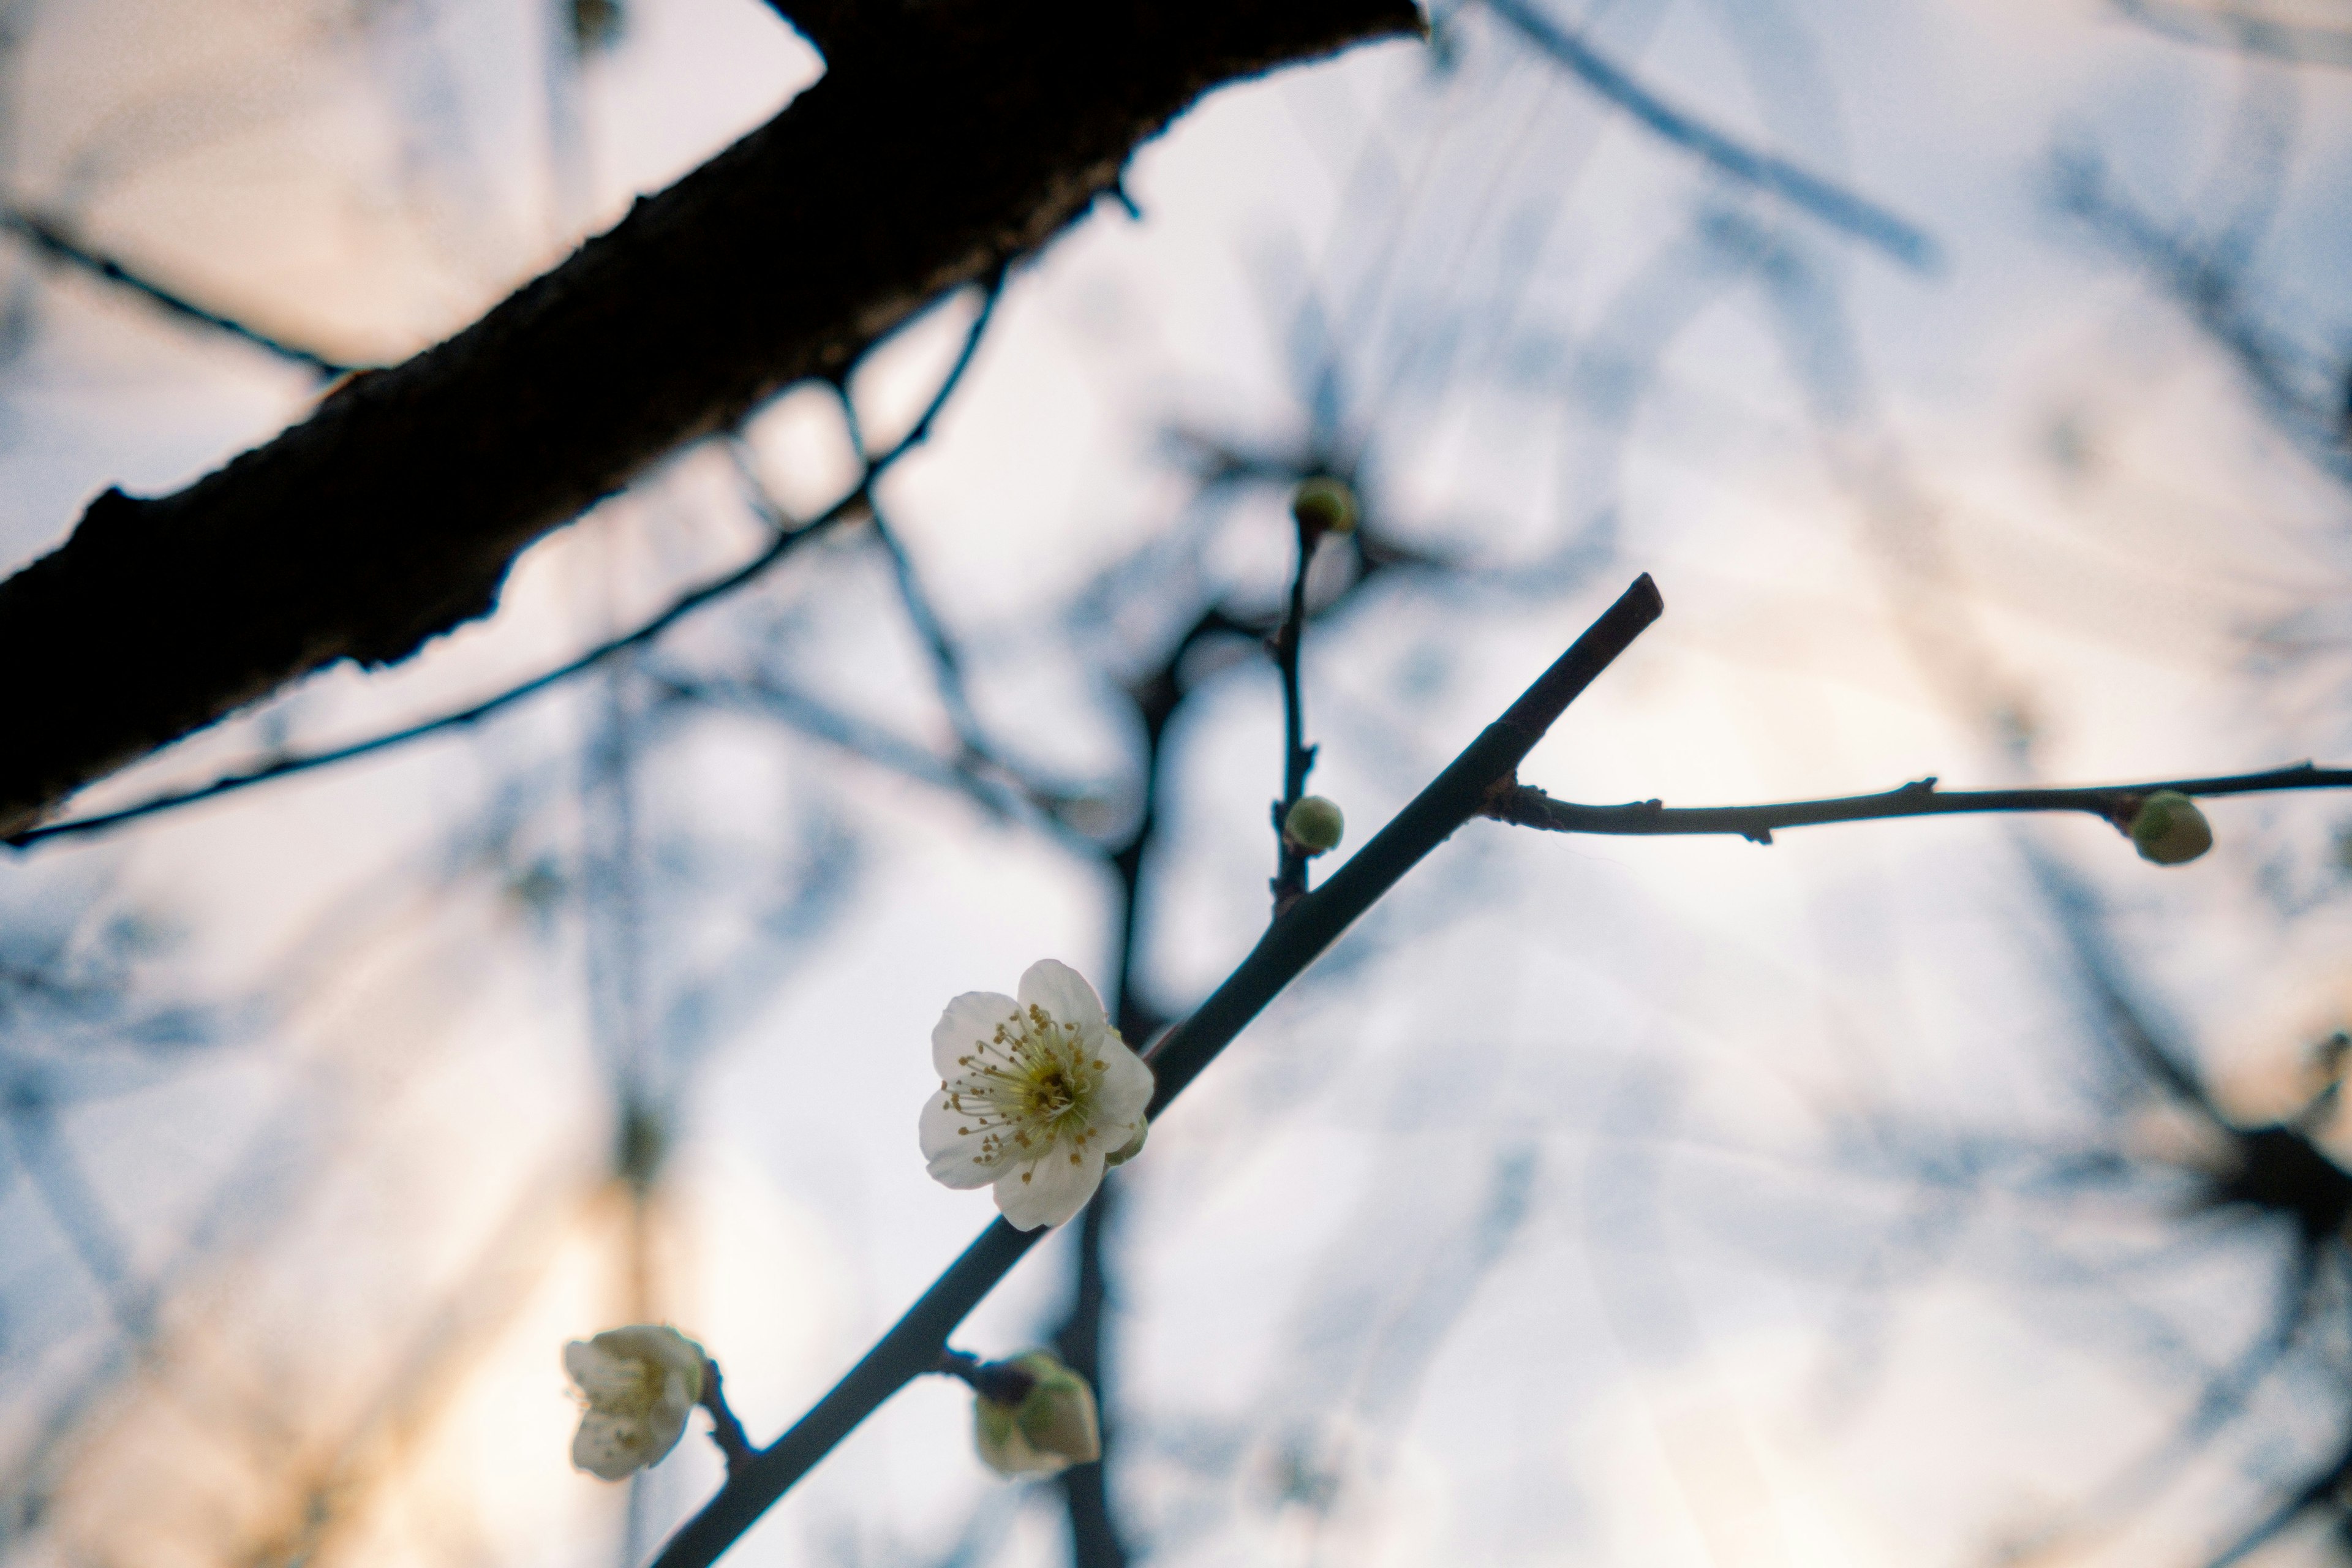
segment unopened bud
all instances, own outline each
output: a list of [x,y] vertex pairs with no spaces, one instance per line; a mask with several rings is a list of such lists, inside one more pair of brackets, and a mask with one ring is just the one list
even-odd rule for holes
[[618,1480],[663,1458],[677,1444],[703,1390],[708,1358],[700,1345],[667,1325],[633,1325],[566,1344],[562,1361],[585,1405],[572,1449],[573,1466],[606,1480]]
[[1286,844],[1309,858],[1328,851],[1339,846],[1344,835],[1344,816],[1340,808],[1329,799],[1318,795],[1306,795],[1293,805],[1284,818],[1282,832]]
[[1131,1160],[1142,1152],[1148,1137],[1149,1123],[1139,1119],[1133,1137],[1106,1156],[1106,1168],[1115,1168]]
[[1301,528],[1310,532],[1347,533],[1355,528],[1358,519],[1358,503],[1352,489],[1343,481],[1328,476],[1314,476],[1303,481],[1293,495],[1292,514]]
[[1032,1380],[1024,1394],[1012,1403],[980,1395],[975,1398],[975,1437],[982,1459],[1004,1478],[1054,1475],[1072,1465],[1100,1458],[1099,1424],[1094,1394],[1087,1382],[1050,1352],[1039,1349],[996,1365],[1015,1369]]
[[2163,790],[2147,795],[2140,803],[2127,830],[2142,858],[2158,865],[2181,865],[2198,858],[2211,847],[2213,840],[2210,826],[2192,799],[2178,791]]

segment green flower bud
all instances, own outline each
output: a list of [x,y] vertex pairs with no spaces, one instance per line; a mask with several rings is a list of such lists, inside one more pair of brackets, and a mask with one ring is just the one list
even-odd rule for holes
[[1328,798],[1307,795],[1294,804],[1284,818],[1282,832],[1286,844],[1310,858],[1338,847],[1344,834],[1344,816],[1340,808]]
[[981,1457],[993,1470],[1009,1479],[1055,1474],[1073,1464],[1089,1462],[1100,1458],[1099,1425],[1094,1394],[1087,1382],[1049,1352],[1039,1349],[996,1365],[1017,1371],[1032,1380],[1025,1393],[1014,1404],[979,1395],[975,1400],[975,1437]]
[[2192,799],[2174,790],[2155,791],[2142,800],[2127,829],[2142,858],[2158,865],[2179,865],[2198,858],[2210,847],[2213,840],[2210,826]]
[[1134,1134],[1128,1142],[1106,1156],[1106,1168],[1115,1168],[1136,1157],[1142,1151],[1148,1136],[1149,1123],[1139,1119]]
[[1356,527],[1359,512],[1357,499],[1349,487],[1339,479],[1327,476],[1314,476],[1300,483],[1292,500],[1292,514],[1301,528],[1310,532],[1347,533]]

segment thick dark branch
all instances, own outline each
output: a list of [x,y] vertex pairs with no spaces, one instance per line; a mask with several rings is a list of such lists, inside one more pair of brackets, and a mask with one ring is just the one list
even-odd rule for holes
[[766,0],[767,5],[820,51],[830,69],[839,69],[843,64],[886,43],[893,27],[904,21],[904,0]]
[[[1255,1016],[1351,923],[1444,840],[1473,817],[1570,703],[1664,611],[1658,591],[1644,574],[1507,710],[1324,885],[1278,917],[1246,959],[1191,1016],[1168,1034],[1150,1055],[1157,1085],[1149,1113],[1156,1118]],[[866,1417],[909,1381],[938,1367],[949,1335],[1047,1230],[1020,1231],[1000,1219],[988,1228],[817,1405],[744,1468],[666,1545],[654,1568],[706,1568]]]
[[1555,831],[1623,836],[1685,836],[1736,835],[1767,845],[1779,828],[1898,817],[2011,812],[2082,812],[2126,826],[2144,798],[2159,790],[2191,795],[2219,795],[2352,787],[2352,769],[2322,769],[2307,762],[2263,773],[2105,786],[1942,792],[1932,777],[1874,795],[1739,806],[1671,808],[1655,800],[1613,805],[1587,805],[1554,799],[1537,787],[1514,784],[1487,801],[1483,814],[1515,825]]
[[782,386],[809,376],[838,377],[866,346],[940,295],[1041,246],[1114,184],[1130,151],[1204,91],[1236,78],[1421,24],[1407,0],[1151,0],[1114,5],[940,0],[909,10],[883,51],[845,62],[785,110],[448,342],[398,367],[353,379],[299,426],[176,495],[141,501],[110,489],[63,546],[1,586],[0,833],[25,828],[76,788],[303,675],[345,658],[380,666],[490,608],[516,555],[679,445],[726,427]]
[[739,458],[738,466],[753,492],[753,508],[779,531],[766,550],[744,565],[685,594],[640,626],[532,679],[467,707],[354,742],[321,751],[282,755],[194,787],[170,791],[115,810],[29,828],[1,840],[18,849],[45,839],[88,835],[282,778],[371,755],[471,725],[567,681],[622,652],[651,643],[677,621],[758,579],[814,534],[869,509],[874,482],[929,437],[938,416],[961,384],[992,319],[1003,282],[1001,275],[990,282],[958,354],[917,422],[892,446],[879,454],[863,454],[865,468],[857,486],[821,515],[795,528],[757,489],[757,480]]
[[53,220],[15,208],[0,208],[0,226],[21,237],[49,259],[93,276],[140,296],[169,315],[234,337],[330,378],[348,374],[361,367],[339,362],[191,300],[187,296],[79,240]]
[[1772,194],[1822,222],[1871,245],[1912,268],[1931,272],[1941,266],[1941,248],[1929,234],[1894,213],[1785,159],[1750,148],[1690,113],[1666,102],[1569,29],[1553,21],[1528,0],[1486,0],[1487,6],[1590,88],[1658,137],[1689,153],[1729,177]]

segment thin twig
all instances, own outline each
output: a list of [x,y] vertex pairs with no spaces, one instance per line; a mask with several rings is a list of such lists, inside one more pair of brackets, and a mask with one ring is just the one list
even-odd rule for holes
[[365,756],[446,731],[468,726],[563,682],[624,651],[648,643],[691,613],[761,576],[813,535],[869,508],[873,485],[908,452],[928,439],[937,418],[971,363],[1002,290],[1003,276],[992,276],[960,353],[917,423],[886,451],[868,458],[857,485],[818,517],[782,532],[766,549],[743,565],[684,595],[638,627],[594,647],[570,661],[478,703],[341,747],[288,756],[187,789],[167,792],[114,811],[27,828],[0,841],[19,849],[44,840],[89,834],[278,779]]
[[1305,781],[1314,761],[1315,748],[1306,743],[1299,665],[1303,633],[1307,619],[1307,586],[1309,569],[1323,531],[1302,518],[1297,520],[1297,561],[1288,595],[1286,612],[1274,639],[1273,653],[1280,674],[1285,714],[1285,752],[1283,794],[1274,808],[1273,819],[1278,846],[1278,871],[1271,885],[1277,916],[1306,893],[1308,854],[1286,831],[1287,814],[1304,795]]
[[1486,0],[1486,6],[1601,96],[1614,104],[1647,130],[1735,179],[1778,195],[1817,219],[1871,245],[1913,269],[1932,273],[1942,266],[1941,247],[1930,234],[1884,207],[1781,157],[1754,150],[1656,95],[1577,36],[1524,0]]
[[238,339],[330,379],[367,368],[330,358],[199,304],[173,289],[78,239],[54,221],[17,208],[0,206],[0,227],[16,234],[49,258],[136,293],[169,314]]
[[[1150,1054],[1157,1087],[1148,1114],[1156,1118],[1273,999],[1358,918],[1450,835],[1478,814],[1485,798],[1511,773],[1568,705],[1663,612],[1663,601],[1645,574],[1546,673],[1328,880],[1277,918],[1242,964]],[[861,1422],[914,1377],[938,1369],[947,1337],[1048,1230],[1019,1231],[1000,1218],[989,1226],[844,1378],[792,1427],[742,1468],[661,1551],[654,1568],[706,1568]]]
[[1014,1362],[984,1362],[973,1354],[950,1348],[942,1350],[932,1371],[961,1380],[978,1395],[997,1404],[1017,1406],[1035,1385],[1036,1376]]
[[715,1359],[706,1358],[703,1389],[698,1402],[711,1417],[711,1439],[721,1451],[730,1478],[756,1456],[757,1450],[725,1397],[720,1370]]
[[970,755],[994,761],[994,752],[980,725],[964,679],[961,656],[921,583],[913,562],[897,532],[877,506],[873,511],[871,531],[890,560],[896,585],[908,618],[925,645],[933,668],[935,688],[961,749]]
[[1897,817],[2011,812],[2082,812],[2126,826],[2143,799],[2158,791],[2211,796],[2312,789],[2352,788],[2352,769],[2324,769],[2306,762],[2262,773],[2100,786],[1939,792],[1931,777],[1874,795],[1735,806],[1672,808],[1656,800],[1611,805],[1582,805],[1554,799],[1537,787],[1512,784],[1486,803],[1482,814],[1516,825],[1554,831],[1622,836],[1738,836],[1766,845],[1779,828]]

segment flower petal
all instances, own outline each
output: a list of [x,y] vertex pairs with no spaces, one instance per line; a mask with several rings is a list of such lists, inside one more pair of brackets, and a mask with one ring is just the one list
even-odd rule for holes
[[583,1415],[571,1450],[573,1466],[607,1481],[620,1481],[648,1462],[649,1435],[643,1420],[593,1409]]
[[632,1394],[641,1386],[642,1374],[635,1361],[614,1354],[603,1345],[591,1342],[573,1341],[565,1344],[563,1362],[568,1377],[592,1400]]
[[1154,1092],[1155,1079],[1150,1068],[1115,1034],[1095,1045],[1097,1058],[1105,1063],[1105,1071],[1094,1091],[1093,1121],[1096,1126],[1131,1126],[1139,1121]]
[[1049,958],[1034,963],[1024,973],[1017,987],[1020,1007],[1040,1006],[1058,1022],[1076,1027],[1084,1034],[1108,1027],[1104,1006],[1094,989],[1075,969]]
[[932,1034],[934,1068],[944,1080],[958,1077],[958,1058],[970,1054],[976,1046],[990,1039],[998,1025],[1019,1016],[1022,1006],[1013,998],[992,993],[977,992],[960,994],[949,1003]]
[[1043,1158],[1004,1169],[996,1179],[994,1195],[1002,1214],[1015,1228],[1026,1230],[1066,1223],[1080,1210],[1100,1184],[1105,1168],[1105,1153],[1098,1139],[1086,1150],[1075,1153],[1066,1145],[1057,1145]]
[[920,1125],[921,1146],[932,1178],[951,1188],[967,1189],[985,1185],[998,1178],[1003,1162],[983,1160],[984,1132],[974,1126],[970,1112],[959,1112],[948,1104],[946,1094],[938,1093],[924,1106]]
[[[690,1384],[689,1402],[698,1399],[707,1353],[700,1344],[667,1324],[635,1324],[606,1331],[591,1337],[591,1348],[622,1359],[650,1364],[663,1373],[682,1374]],[[660,1387],[662,1380],[657,1375],[646,1386]]]

